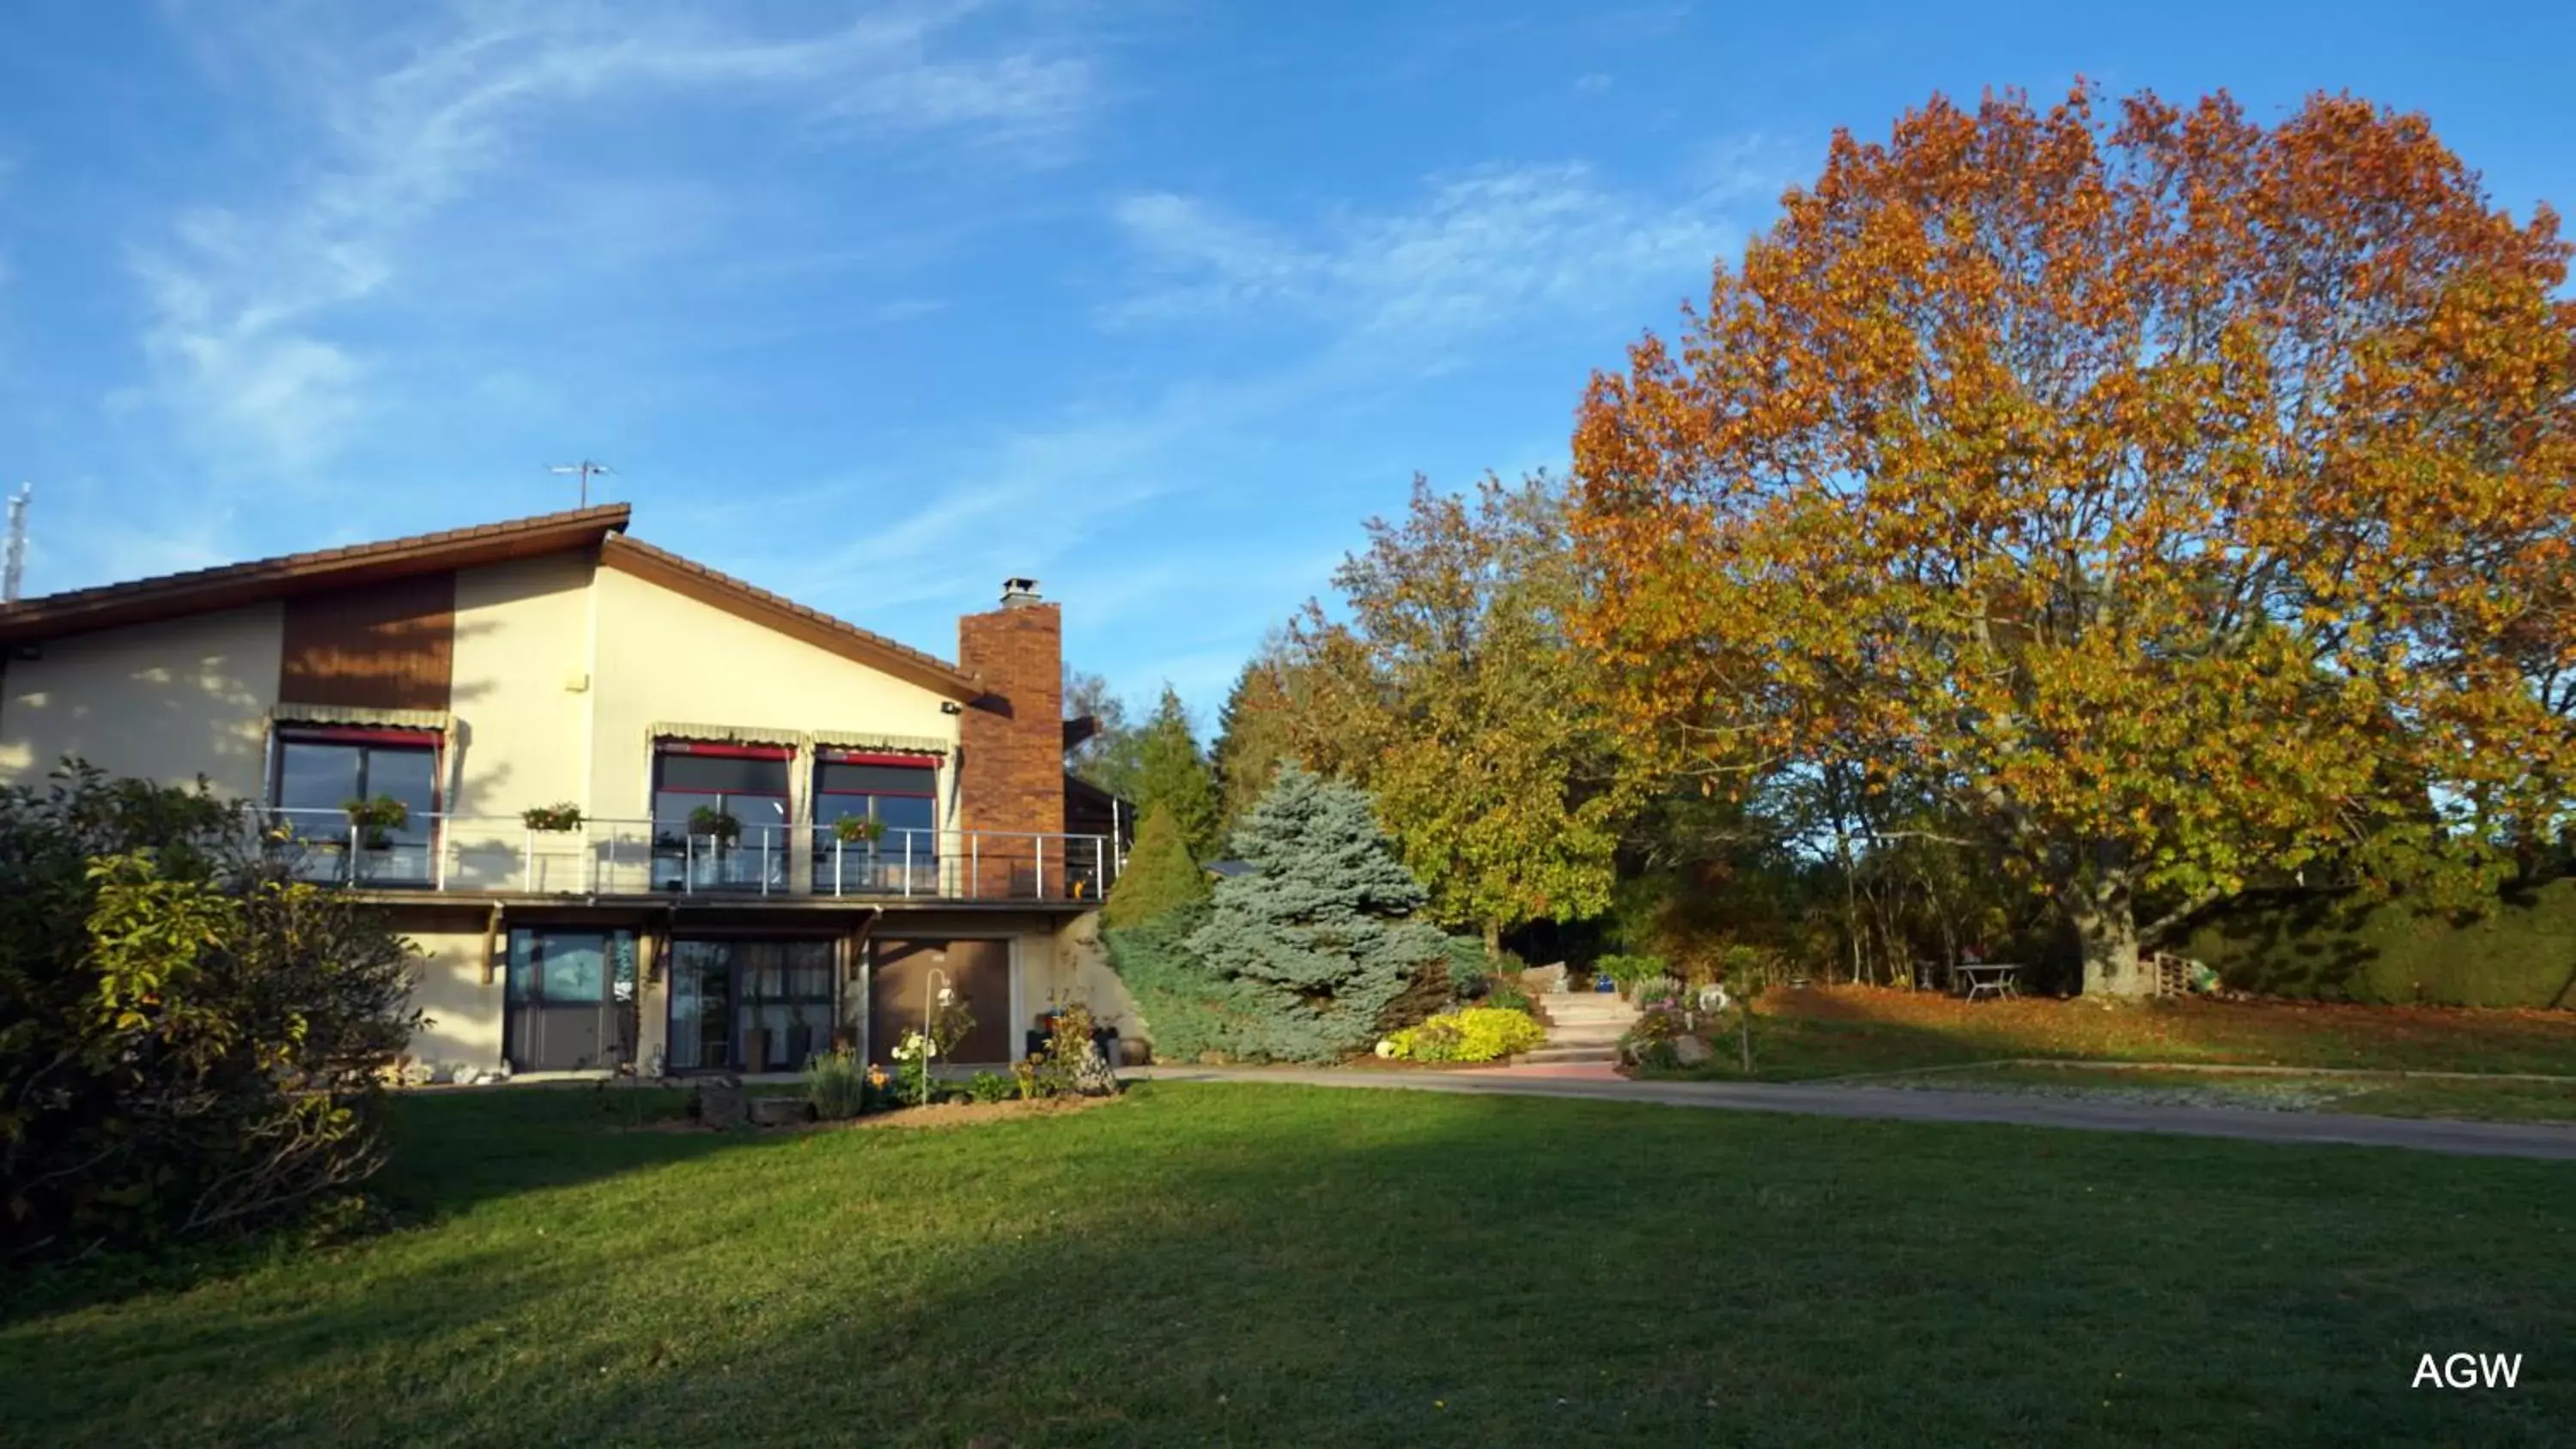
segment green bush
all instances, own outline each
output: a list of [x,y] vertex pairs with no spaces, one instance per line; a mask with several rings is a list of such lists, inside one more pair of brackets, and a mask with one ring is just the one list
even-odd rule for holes
[[973,1102],[981,1104],[1011,1100],[1019,1095],[1019,1088],[1013,1077],[988,1071],[977,1071],[966,1085],[967,1097]]
[[2509,887],[2483,916],[2425,912],[2404,899],[2379,901],[2326,894],[2250,896],[2203,919],[2176,952],[2214,967],[2229,987],[2267,995],[2384,1004],[2422,1003],[2490,1007],[2566,1007],[2576,999],[2576,877]]
[[207,793],[121,780],[69,761],[48,791],[0,789],[0,1184],[13,1256],[47,1256],[240,1233],[315,1213],[345,1213],[348,1194],[379,1165],[377,1111],[382,1083],[420,1018],[408,1008],[412,954],[378,910],[292,878],[253,849],[241,814]]
[[1137,927],[1172,911],[1208,899],[1211,890],[1203,867],[1193,858],[1170,808],[1159,803],[1145,812],[1124,868],[1103,903],[1102,925],[1111,928]]
[[1661,956],[1614,954],[1601,957],[1594,967],[1596,975],[1606,975],[1624,989],[1650,979],[1670,975],[1666,961]]
[[1452,935],[1444,938],[1449,981],[1457,1001],[1472,1001],[1484,995],[1497,964],[1488,954],[1481,939]]
[[1530,1014],[1533,1010],[1532,998],[1518,984],[1497,980],[1487,991],[1480,1003],[1487,1007]]
[[1524,1012],[1476,1006],[1434,1016],[1415,1027],[1396,1032],[1387,1039],[1395,1060],[1486,1062],[1532,1050],[1545,1040],[1544,1030]]
[[1210,915],[1209,903],[1202,901],[1168,912],[1137,927],[1104,930],[1103,937],[1112,970],[1127,988],[1148,1027],[1158,1061],[1189,1061],[1212,1055],[1223,1057],[1241,1054],[1243,1038],[1228,1000],[1231,985],[1196,956],[1189,941]]
[[869,1109],[870,1093],[866,1067],[853,1051],[841,1050],[813,1057],[805,1070],[804,1093],[818,1120],[830,1121],[845,1120],[859,1116]]

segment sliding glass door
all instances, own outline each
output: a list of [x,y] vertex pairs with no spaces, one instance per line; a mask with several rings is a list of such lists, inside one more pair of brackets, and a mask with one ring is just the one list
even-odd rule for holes
[[675,1070],[796,1071],[830,1047],[837,1017],[834,985],[837,943],[829,939],[703,938],[676,940],[672,949],[668,1061]]
[[519,1071],[574,1071],[616,1067],[631,1057],[637,981],[634,938],[632,932],[523,928],[510,931],[505,1010],[505,1051],[512,1068]]

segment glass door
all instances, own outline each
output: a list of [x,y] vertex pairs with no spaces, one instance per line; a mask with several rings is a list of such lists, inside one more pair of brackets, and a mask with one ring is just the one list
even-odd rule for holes
[[836,944],[829,939],[728,938],[677,941],[672,950],[668,1059],[676,1070],[801,1071],[811,1057],[829,1049],[837,1016],[835,993]]
[[625,1059],[635,986],[632,932],[521,928],[510,931],[505,1014],[505,1048],[510,1065],[518,1071],[567,1071],[612,1067]]

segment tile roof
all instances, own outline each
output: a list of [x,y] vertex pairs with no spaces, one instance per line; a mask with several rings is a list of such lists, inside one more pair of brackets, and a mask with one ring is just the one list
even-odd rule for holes
[[356,582],[428,572],[593,543],[626,527],[630,510],[622,503],[373,542],[279,556],[22,599],[0,607],[0,641],[36,639],[237,606]]

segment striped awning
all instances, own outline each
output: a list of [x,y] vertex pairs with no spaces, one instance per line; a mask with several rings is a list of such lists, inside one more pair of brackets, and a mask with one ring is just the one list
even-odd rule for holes
[[657,722],[648,725],[648,742],[664,740],[681,740],[799,747],[805,743],[804,732],[789,728],[749,725]]
[[452,732],[453,718],[447,711],[378,708],[353,706],[301,704],[281,702],[271,707],[271,721],[282,723],[347,725],[423,730],[445,734]]
[[812,743],[827,747],[915,754],[944,755],[950,750],[950,743],[939,738],[869,732],[814,730],[808,736]]

